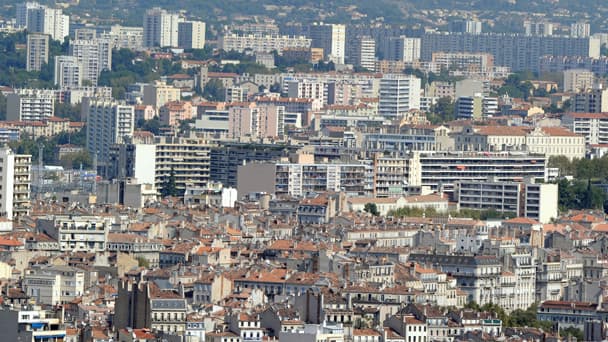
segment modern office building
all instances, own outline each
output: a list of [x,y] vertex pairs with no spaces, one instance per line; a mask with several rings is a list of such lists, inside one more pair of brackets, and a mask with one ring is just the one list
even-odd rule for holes
[[178,38],[179,40],[179,23],[183,21],[177,13],[172,13],[160,8],[156,7],[146,11],[143,18],[143,43],[144,47],[178,47],[179,45]]
[[49,55],[49,35],[41,33],[30,33],[27,35],[26,68],[27,71],[40,71],[42,66],[48,63]]
[[420,104],[421,80],[411,75],[385,74],[380,81],[378,115],[388,118],[399,118],[403,116],[412,109],[420,109]]
[[250,34],[242,35],[235,33],[226,33],[220,37],[218,44],[219,48],[226,51],[232,51],[243,52],[246,50],[250,50],[255,53],[270,53],[274,51],[281,54],[283,50],[302,49],[309,49],[311,46],[311,40],[303,36],[264,35],[258,35]]
[[84,73],[84,69],[83,64],[79,61],[77,57],[71,56],[56,56],[54,63],[55,63],[54,82],[60,89],[71,88],[76,88],[82,86],[82,84]]
[[76,58],[78,62],[82,65],[82,79],[90,82],[93,86],[97,85],[99,75],[100,75],[103,70],[111,70],[112,60],[112,44],[110,40],[104,39],[95,39],[93,40],[76,40],[70,41],[70,55]]
[[185,21],[178,23],[178,47],[185,49],[204,49],[205,43],[206,23],[199,21]]
[[53,90],[37,89],[16,89],[14,92],[7,95],[7,120],[12,121],[42,121],[46,120],[54,115],[55,94]]
[[134,126],[134,107],[114,100],[86,98],[82,104],[82,109],[87,121],[87,149],[90,155],[96,155],[100,167],[105,171],[108,165],[110,148],[113,144],[122,143],[125,137],[129,137],[133,134]]
[[311,40],[311,47],[316,48],[323,48],[324,58],[337,64],[344,64],[345,56],[346,30],[346,26],[342,24],[314,23],[308,27],[309,31],[309,36]]
[[600,58],[600,41],[596,38],[580,38],[557,36],[528,36],[524,35],[491,33],[487,34],[468,34],[436,33],[426,33],[422,36],[421,57],[422,61],[431,61],[433,53],[439,52],[452,53],[460,52],[469,53],[488,53],[494,55],[494,65],[509,67],[513,71],[540,71],[540,58],[544,56],[576,56]]

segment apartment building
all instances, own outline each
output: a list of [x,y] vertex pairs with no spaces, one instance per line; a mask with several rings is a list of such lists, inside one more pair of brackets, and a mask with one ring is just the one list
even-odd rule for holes
[[411,63],[419,60],[421,52],[421,39],[417,38],[402,36],[397,37],[390,37],[384,51],[384,55],[386,60],[393,61],[398,61],[402,62]]
[[[194,136],[184,138],[168,137],[156,137],[154,142],[155,148],[155,183],[157,189],[161,189],[173,172],[177,190],[184,191],[187,184],[197,187],[202,187],[208,185],[210,174],[210,157],[209,155],[212,144],[208,140]],[[149,167],[150,162],[149,160],[144,163],[143,167]]]
[[51,8],[39,5],[36,3],[32,6],[25,5],[25,9],[22,8],[18,15],[23,21],[23,12],[27,16],[25,24],[26,26],[27,32],[44,34],[49,35],[51,39],[61,41],[69,35],[69,16],[63,14],[62,8]]
[[0,329],[3,333],[3,338],[7,341],[19,341],[30,342],[50,340],[52,339],[61,340],[66,338],[66,328],[64,324],[64,314],[61,308],[59,309],[45,310],[38,306],[27,305],[20,308],[5,308],[0,311]]
[[281,54],[283,50],[302,49],[309,49],[311,46],[311,40],[303,36],[260,35],[252,34],[241,35],[234,33],[227,33],[219,37],[218,47],[226,51],[232,51],[243,52],[246,50],[250,50],[255,53],[270,53],[275,51]]
[[476,94],[472,96],[464,96],[458,97],[455,103],[455,114],[458,119],[462,119],[479,120],[492,117],[498,114],[498,99],[494,97],[483,96],[482,94]]
[[394,119],[404,116],[412,109],[420,109],[421,84],[421,80],[411,75],[388,74],[383,76],[380,81],[379,94],[379,101],[378,114],[384,117]]
[[285,133],[285,108],[281,106],[255,106],[255,103],[248,106],[234,106],[229,108],[228,115],[228,138],[237,139],[246,137],[257,138],[282,138]]
[[449,135],[450,130],[446,126],[423,125],[407,125],[401,127],[399,132],[391,133],[374,133],[364,134],[363,139],[363,149],[367,152],[382,152],[387,151],[404,154],[413,151],[438,151],[452,149],[451,139]]
[[96,86],[98,82],[98,78],[102,71],[107,70],[111,70],[112,62],[112,44],[110,40],[104,39],[94,39],[90,40],[76,40],[70,41],[70,55],[76,58],[76,59],[82,66],[82,79],[90,82],[94,86]]
[[118,25],[112,25],[109,32],[104,33],[100,35],[100,38],[107,39],[111,41],[113,47],[118,49],[127,48],[132,49],[137,51],[143,49],[143,27],[129,27]]
[[193,119],[195,109],[190,101],[172,101],[166,103],[160,107],[159,112],[159,118],[162,123],[171,127],[177,127],[181,121]]
[[41,33],[30,33],[27,35],[26,56],[26,71],[40,71],[43,65],[48,63],[49,55],[49,35]]
[[594,145],[599,144],[608,144],[608,113],[565,113],[562,118],[562,124],[571,131],[576,134],[582,135],[585,139],[586,144]]
[[595,84],[592,88],[575,94],[572,100],[572,112],[591,113],[603,113],[608,112],[608,89],[603,89],[601,84]]
[[572,69],[581,69],[588,70],[594,73],[595,76],[600,76],[606,74],[608,71],[608,57],[604,56],[598,57],[570,56],[544,56],[540,58],[540,73],[556,72],[560,73]]
[[375,62],[376,46],[375,41],[372,37],[368,36],[359,36],[349,41],[347,48],[347,62],[355,66],[361,67],[369,71],[375,71]]
[[36,300],[36,303],[50,305],[67,304],[78,298],[84,294],[85,284],[85,271],[74,267],[54,265],[37,265],[25,270],[23,281],[24,292],[31,298]]
[[454,53],[436,52],[432,54],[431,62],[435,63],[443,69],[457,68],[459,70],[463,70],[473,72],[484,72],[491,71],[494,66],[494,59],[493,55],[486,53]]
[[134,107],[114,100],[98,99],[87,98],[82,105],[82,111],[87,121],[87,149],[91,155],[96,155],[101,166],[106,170],[109,159],[110,145],[124,142],[124,138],[132,135],[134,128]]
[[309,25],[308,30],[312,48],[319,48],[323,49],[324,59],[334,62],[336,64],[344,64],[345,56],[346,30],[346,26],[342,24],[328,24],[315,22],[311,25]]
[[62,89],[67,88],[80,87],[82,84],[84,73],[84,69],[83,64],[79,61],[77,57],[71,56],[56,56],[54,63],[55,63],[54,84]]
[[54,106],[56,98],[54,90],[38,89],[16,89],[14,92],[7,95],[7,120],[12,121],[43,121],[53,116],[54,116]]
[[290,98],[305,98],[318,100],[320,102],[324,105],[328,103],[327,95],[327,83],[322,81],[317,81],[305,79],[301,79],[299,80],[295,79],[293,80],[288,80],[284,81],[285,86],[287,91],[287,96]]
[[0,197],[3,199],[0,202],[0,215],[10,220],[29,215],[31,204],[30,200],[31,184],[31,155],[22,155],[16,154],[8,147],[6,146],[0,149],[0,162],[1,168],[0,173],[2,177],[0,181]]
[[455,183],[455,190],[454,195],[459,207],[463,209],[486,210],[494,210],[504,213],[509,213],[514,217],[525,217],[537,220],[542,223],[548,223],[554,218],[558,217],[558,192],[556,184],[544,183],[535,183],[530,181],[516,182],[502,182],[491,179],[484,181],[459,181]]
[[143,17],[143,46],[148,48],[157,47],[178,47],[179,31],[179,23],[183,21],[181,17],[176,13],[172,13],[158,7],[156,7],[146,11]]
[[199,21],[186,21],[178,23],[178,47],[186,49],[202,49],[205,47],[205,43],[206,23]]
[[154,84],[147,84],[143,85],[143,105],[151,105],[158,109],[164,105],[168,102],[179,101],[181,100],[181,89],[167,84],[163,82],[156,81]]
[[51,237],[59,242],[59,248],[61,252],[66,252],[70,251],[79,252],[79,251],[92,253],[105,251],[107,242],[108,234],[111,228],[112,220],[98,216],[53,215],[45,218],[38,218],[36,225],[37,230]]
[[600,39],[590,38],[581,38],[557,36],[550,36],[506,34],[496,33],[478,34],[445,33],[431,32],[422,35],[421,60],[426,61],[431,61],[433,52],[454,53],[458,52],[471,53],[488,53],[494,55],[494,65],[510,67],[513,71],[531,70],[537,72],[540,68],[540,56],[581,56],[599,58]]
[[582,92],[588,89],[592,88],[595,83],[595,75],[592,71],[585,69],[571,69],[563,71],[563,92]]

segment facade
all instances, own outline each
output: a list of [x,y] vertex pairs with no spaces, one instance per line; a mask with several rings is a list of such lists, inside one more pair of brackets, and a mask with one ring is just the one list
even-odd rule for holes
[[205,41],[206,25],[204,22],[196,21],[185,21],[178,23],[178,47],[186,49],[203,49],[205,45]]
[[548,223],[554,218],[558,217],[558,197],[557,184],[525,182],[501,182],[493,180],[488,180],[483,182],[475,181],[460,181],[455,184],[455,196],[460,209],[491,210],[495,210],[499,212],[510,214],[514,217],[525,217],[537,220],[542,223]]
[[31,204],[30,200],[31,184],[31,155],[18,155],[13,153],[10,148],[5,147],[0,150],[0,163],[2,167],[0,171],[2,177],[0,181],[0,195],[2,199],[0,202],[0,216],[4,217],[10,220],[29,215]]
[[151,105],[158,109],[168,102],[177,101],[181,101],[181,91],[179,88],[169,85],[163,82],[156,82],[153,84],[147,84],[143,86],[143,105]]
[[236,107],[229,108],[228,119],[228,137],[235,139],[246,137],[259,138],[274,137],[281,138],[284,134],[285,109],[281,106],[250,106]]
[[49,53],[49,35],[41,33],[29,33],[27,36],[27,48],[26,71],[40,71],[43,65],[48,63]]
[[40,218],[37,222],[37,229],[58,241],[59,241],[59,250],[63,252],[73,251],[94,252],[104,252],[106,248],[107,239],[111,224],[108,220],[97,216],[78,216],[56,215],[45,218]]
[[563,84],[564,82],[563,88],[564,92],[583,92],[587,90],[592,88],[595,83],[595,75],[592,71],[585,69],[571,69],[563,71]]
[[372,37],[366,36],[360,36],[350,41],[347,48],[348,54],[348,62],[353,65],[361,67],[369,71],[375,71],[375,58],[376,48],[375,41]]
[[405,115],[412,109],[420,109],[420,102],[421,80],[412,75],[405,75],[389,74],[383,76],[380,81],[378,114],[386,118],[399,118]]
[[457,68],[459,70],[464,70],[472,72],[486,72],[491,71],[494,65],[494,58],[491,54],[483,53],[451,53],[437,52],[432,54],[432,58],[431,62],[435,63],[443,69]]
[[456,117],[460,119],[467,119],[480,120],[484,118],[489,118],[495,116],[498,112],[498,98],[483,96],[480,94],[476,94],[473,96],[465,96],[457,98],[455,105]]
[[176,127],[181,121],[188,120],[192,119],[194,114],[193,111],[195,110],[192,105],[190,101],[174,101],[165,103],[159,110],[159,118],[162,123],[171,127]]
[[89,99],[83,102],[82,106],[87,122],[87,148],[91,156],[96,154],[100,164],[105,166],[109,159],[110,145],[123,142],[124,138],[132,135],[134,128],[134,107],[123,103],[112,100]]
[[92,40],[74,40],[70,42],[70,52],[71,56],[75,57],[82,66],[82,79],[90,82],[93,86],[97,85],[98,78],[101,72],[105,70],[111,70],[112,60],[112,45],[110,40],[104,39],[94,39]]
[[540,69],[540,57],[547,55],[558,56],[568,56],[599,57],[599,39],[591,38],[580,38],[557,36],[544,36],[534,35],[530,36],[513,34],[500,34],[496,33],[482,34],[429,33],[422,35],[422,43],[421,60],[426,61],[432,61],[432,53],[439,52],[451,53],[455,52],[478,53],[488,53],[494,55],[494,64],[498,66],[505,66],[514,71],[520,71],[525,70],[536,71]]
[[[197,187],[202,187],[207,185],[209,181],[209,171],[211,143],[205,139],[193,137],[185,138],[161,137],[157,137],[154,142],[156,146],[156,168],[155,172],[156,184],[156,189],[161,189],[173,172],[175,180],[176,188],[180,191],[185,191],[187,184]],[[147,163],[143,167],[149,167]]]
[[601,85],[596,85],[591,89],[581,92],[577,93],[572,100],[572,111],[576,112],[585,113],[603,113],[608,112],[608,89],[602,89]]
[[221,36],[218,44],[220,48],[226,51],[232,51],[243,52],[246,50],[250,50],[255,53],[268,53],[276,51],[280,54],[283,50],[302,49],[309,49],[311,46],[311,40],[302,36],[290,36],[268,35],[257,35],[251,34],[245,35],[241,35],[234,33],[228,33]]
[[3,339],[10,341],[22,341],[27,342],[60,340],[67,341],[66,336],[66,328],[64,322],[64,315],[62,310],[45,310],[38,306],[25,305],[21,308],[0,310],[0,328],[3,332]]
[[27,269],[23,279],[24,289],[28,296],[35,299],[37,303],[49,305],[67,304],[84,294],[85,284],[85,271],[78,268],[68,266],[46,265],[38,265]]
[[392,61],[398,61],[410,63],[420,60],[421,46],[421,39],[411,37],[401,36],[399,37],[393,37],[389,38],[386,51],[385,52],[385,59]]
[[39,89],[16,89],[15,92],[7,95],[7,120],[12,121],[44,121],[54,116],[55,93],[51,90]]
[[51,8],[44,6],[26,6],[26,11],[27,15],[26,24],[27,31],[33,33],[40,33],[49,35],[51,39],[62,41],[65,37],[69,35],[69,16],[63,14],[62,9],[58,8]]
[[346,32],[346,26],[342,24],[334,24],[314,23],[308,27],[309,32],[309,36],[311,40],[311,47],[316,48],[323,48],[324,58],[337,64],[344,64],[345,54]]
[[584,136],[586,144],[596,145],[597,144],[608,144],[608,114],[604,113],[564,113],[562,120],[562,124],[572,132]]
[[172,13],[160,8],[156,7],[146,11],[143,18],[143,43],[144,47],[178,47],[178,31],[179,23],[183,21],[177,13]]
[[82,86],[84,71],[83,64],[79,61],[77,57],[71,56],[55,56],[55,65],[54,82],[60,89],[67,88],[71,88],[78,87]]

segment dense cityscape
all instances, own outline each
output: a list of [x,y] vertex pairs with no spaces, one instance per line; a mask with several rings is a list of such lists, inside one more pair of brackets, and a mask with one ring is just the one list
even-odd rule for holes
[[316,342],[603,341],[608,339],[608,30],[608,7],[600,1],[436,1],[403,0],[302,2],[298,0],[212,1],[66,1],[14,2],[0,2],[0,341],[57,342]]

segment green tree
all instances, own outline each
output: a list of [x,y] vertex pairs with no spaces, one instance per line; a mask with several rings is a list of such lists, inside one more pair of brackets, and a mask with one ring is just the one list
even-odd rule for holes
[[430,112],[426,117],[433,123],[444,123],[455,119],[455,111],[454,102],[448,97],[443,97],[438,99],[436,103],[430,108]]
[[161,189],[161,193],[162,197],[173,196],[180,196],[179,191],[176,186],[175,170],[172,167],[169,176],[163,184]]
[[581,330],[574,327],[567,327],[569,328],[560,329],[560,336],[565,337],[575,337],[577,341],[584,341],[584,334]]
[[202,96],[209,101],[225,101],[225,88],[223,84],[219,79],[213,79],[208,81],[204,87]]
[[373,215],[374,216],[379,216],[380,214],[376,204],[374,203],[366,203],[364,207],[364,211]]

